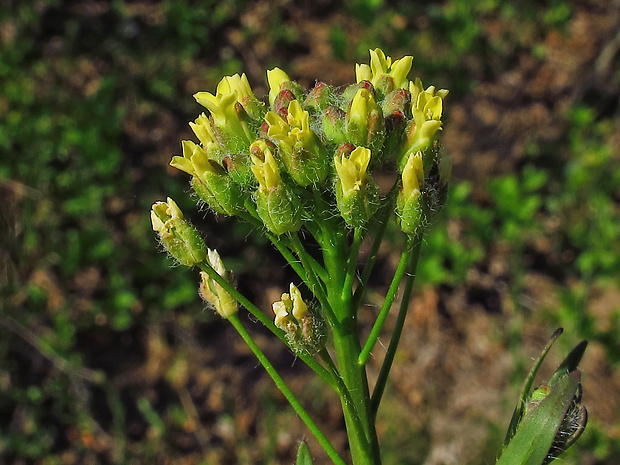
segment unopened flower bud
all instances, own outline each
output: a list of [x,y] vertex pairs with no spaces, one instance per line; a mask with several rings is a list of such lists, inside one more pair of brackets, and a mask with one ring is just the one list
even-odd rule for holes
[[342,110],[347,111],[349,110],[352,100],[360,89],[364,89],[370,92],[376,100],[376,95],[374,87],[370,81],[365,80],[357,83],[347,86],[342,93],[340,101],[339,106]]
[[317,82],[308,95],[304,103],[304,107],[309,110],[312,110],[317,113],[323,111],[326,107],[334,102],[334,95],[333,88],[324,82]]
[[400,152],[404,136],[404,132],[411,109],[410,94],[408,90],[400,88],[388,94],[382,104],[382,108],[385,119],[386,133],[383,150],[384,157],[390,159],[395,158]]
[[426,175],[423,193],[423,200],[425,207],[427,223],[431,223],[445,204],[447,198],[448,186],[447,184],[451,173],[451,157],[437,147],[433,147],[433,149],[425,152],[424,157],[425,166],[429,161],[430,167]]
[[153,204],[151,212],[152,229],[157,232],[161,243],[170,255],[174,258],[181,264],[187,266],[193,266],[204,260],[207,252],[206,245],[198,232],[189,222],[185,220],[181,211],[175,202],[169,197],[166,202],[157,202]]
[[334,162],[337,174],[337,179],[335,188],[337,205],[342,217],[349,226],[356,227],[364,225],[375,212],[378,207],[378,189],[373,179],[366,173],[371,156],[370,148],[358,147],[347,156],[346,151],[340,156],[335,157]]
[[339,108],[333,105],[329,105],[323,110],[322,127],[325,138],[330,141],[337,144],[342,144],[347,140],[346,125],[346,113]]
[[326,338],[326,329],[324,321],[319,312],[312,309],[305,303],[298,288],[291,282],[289,293],[282,293],[280,301],[273,302],[272,306],[275,316],[274,324],[285,332],[287,340],[294,351],[298,353],[304,353],[310,355],[314,355],[324,347]]
[[289,187],[282,182],[277,164],[269,148],[265,147],[261,150],[263,158],[253,153],[251,154],[252,162],[252,171],[258,181],[259,185],[255,195],[255,199],[258,213],[266,228],[277,235],[287,232],[293,232],[301,229],[302,219],[302,208],[301,201]]
[[286,119],[288,112],[288,108],[291,103],[296,100],[294,95],[289,89],[284,89],[278,93],[274,101],[273,106],[273,112],[284,119]]
[[[238,311],[238,305],[236,300],[218,283],[205,272],[201,271],[200,295],[222,318],[227,318],[234,314]],[[222,261],[217,251],[208,249],[207,261],[214,270],[227,281],[232,284],[232,276],[230,272],[226,270]]]

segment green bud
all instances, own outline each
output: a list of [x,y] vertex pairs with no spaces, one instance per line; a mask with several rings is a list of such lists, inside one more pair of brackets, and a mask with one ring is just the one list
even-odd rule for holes
[[157,202],[153,204],[151,212],[152,229],[157,232],[161,243],[170,255],[177,260],[180,264],[191,267],[204,260],[206,256],[207,250],[206,246],[199,233],[190,223],[185,220],[181,211],[172,199],[168,197],[167,202]]
[[[238,311],[238,303],[226,290],[205,272],[201,271],[200,295],[222,318],[227,318],[234,314]],[[207,260],[209,264],[216,272],[230,283],[233,281],[231,272],[227,271],[217,251],[208,249]]]
[[326,107],[334,102],[334,97],[333,88],[324,82],[317,82],[308,95],[304,103],[304,107],[317,113],[323,111]]
[[359,81],[358,83],[347,86],[342,93],[341,98],[339,103],[340,107],[343,111],[348,111],[350,107],[352,101],[355,96],[360,89],[365,89],[371,93],[376,98],[376,94],[373,86],[370,81],[365,80],[363,81]]
[[346,150],[340,155],[335,157],[334,162],[337,174],[335,190],[338,209],[346,223],[352,227],[359,227],[364,225],[376,211],[378,207],[378,189],[373,179],[366,173],[371,156],[370,148],[358,147],[347,155]]
[[[428,224],[432,223],[436,216],[444,206],[447,198],[448,186],[448,182],[451,171],[451,157],[442,151],[437,147],[433,147],[433,149],[424,153],[424,167],[426,175],[424,182],[423,199],[426,216],[426,221]],[[427,162],[430,162],[430,169],[426,167]]]
[[284,89],[278,93],[274,101],[273,108],[273,112],[284,119],[286,119],[288,114],[288,108],[290,104],[294,101],[296,101],[295,97],[291,91],[286,89]]
[[243,189],[257,185],[251,170],[251,160],[247,151],[238,153],[235,152],[227,154],[222,160],[222,164],[232,181]]
[[346,113],[339,108],[333,105],[327,105],[323,111],[322,124],[323,133],[326,139],[334,143],[339,145],[347,141],[346,126]]
[[385,100],[382,103],[382,110],[385,117],[386,134],[383,149],[384,157],[390,159],[396,158],[400,152],[404,137],[404,131],[407,124],[407,115],[411,113],[410,93],[405,89],[400,88],[395,90],[386,96]]
[[325,346],[327,331],[324,320],[319,312],[309,307],[304,301],[298,288],[292,282],[290,285],[290,293],[282,293],[280,301],[273,302],[272,306],[275,316],[274,322],[276,326],[284,331],[288,342],[293,350],[298,353],[313,355],[319,351]]

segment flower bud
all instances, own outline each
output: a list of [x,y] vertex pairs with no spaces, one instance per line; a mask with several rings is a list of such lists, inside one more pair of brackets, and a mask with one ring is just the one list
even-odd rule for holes
[[291,91],[287,89],[284,89],[278,93],[274,101],[273,108],[273,112],[284,119],[286,119],[288,114],[288,108],[291,103],[296,100],[295,97]]
[[[200,271],[201,281],[199,291],[202,298],[206,302],[223,318],[227,318],[234,314],[238,311],[238,305],[236,300],[218,283],[205,272]],[[216,272],[230,283],[232,283],[232,276],[230,272],[226,270],[222,261],[217,251],[208,249],[207,260],[209,264]]]
[[407,116],[411,111],[410,94],[408,90],[400,88],[395,90],[386,96],[385,100],[382,103],[382,109],[385,119],[386,133],[383,150],[384,157],[390,159],[397,156],[400,152],[402,143],[404,138],[404,130],[407,124]]
[[255,197],[257,211],[266,228],[277,235],[287,232],[293,232],[301,229],[302,219],[302,206],[300,200],[289,187],[282,182],[276,162],[268,147],[264,147],[261,154],[264,158],[256,154],[256,150],[251,154],[252,164],[251,168],[259,184]]
[[323,111],[326,107],[334,102],[334,97],[333,88],[324,82],[317,82],[308,95],[304,103],[304,107],[317,113]]
[[341,98],[339,102],[339,107],[344,111],[348,111],[350,108],[352,100],[360,89],[364,89],[371,93],[375,99],[376,95],[374,87],[370,81],[359,81],[361,82],[347,86],[342,93]]
[[347,155],[346,150],[341,155],[337,155],[334,159],[337,176],[335,189],[336,193],[337,206],[344,220],[350,227],[358,227],[364,225],[375,212],[378,207],[378,189],[374,181],[366,172],[371,156],[370,148],[358,147]]
[[290,293],[282,293],[280,301],[273,302],[272,306],[275,316],[274,322],[276,326],[284,331],[288,342],[296,353],[304,353],[310,355],[314,355],[325,346],[326,336],[326,329],[324,321],[319,312],[312,309],[305,303],[298,288],[292,282],[290,285]]
[[381,110],[372,93],[364,88],[360,88],[356,93],[351,103],[347,116],[347,133],[349,142],[359,146],[368,147],[376,153],[381,149],[385,135],[385,124]]
[[333,105],[329,105],[323,110],[322,127],[325,138],[330,141],[339,145],[343,143],[347,140],[346,127],[346,113],[339,108]]
[[157,202],[153,204],[151,212],[152,229],[157,232],[161,243],[170,255],[177,260],[180,264],[191,267],[204,260],[207,252],[206,246],[199,233],[190,223],[185,220],[181,211],[175,202],[169,197],[166,202]]

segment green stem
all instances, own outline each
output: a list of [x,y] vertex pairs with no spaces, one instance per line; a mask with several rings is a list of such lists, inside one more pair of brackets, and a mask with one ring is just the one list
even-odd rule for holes
[[[358,227],[354,231],[354,236],[349,253],[347,267],[347,272],[342,292],[343,299],[352,295],[352,290],[354,279],[356,274],[359,254],[359,250],[363,237],[363,229]],[[353,310],[357,311],[357,307],[353,307]]]
[[[274,323],[263,312],[244,296],[233,286],[213,269],[208,262],[204,261],[198,265],[201,270],[205,272],[228,292],[240,305],[244,307],[260,322],[270,331],[282,341],[292,352],[293,350],[287,340],[283,331],[276,327]],[[299,353],[295,354],[300,358],[324,381],[340,394],[340,387],[338,378],[319,363],[310,355]]]
[[374,388],[372,398],[372,409],[374,417],[376,416],[392,365],[399,343],[408,309],[410,297],[412,293],[422,240],[420,236],[416,240],[410,262],[408,275],[404,291],[393,333]]
[[398,265],[382,306],[365,344],[359,356],[358,363],[361,365],[365,365],[380,335],[381,331],[393,302],[407,267],[412,251],[413,236],[408,236],[406,244]]
[[396,182],[388,194],[380,210],[373,221],[373,223],[378,224],[378,228],[373,240],[369,257],[364,266],[361,277],[353,298],[353,304],[354,308],[359,308],[367,288],[367,283],[378,255],[378,251],[389,222],[390,215],[393,211],[393,204],[396,198],[397,188],[400,184]]
[[298,257],[307,273],[307,280],[305,281],[314,295],[315,295],[323,309],[327,320],[332,325],[337,321],[331,304],[327,298],[324,288],[309,262],[309,257],[299,238],[296,234],[291,234],[290,239],[293,247]]
[[[339,371],[346,386],[351,395],[352,405],[347,402],[341,396],[341,402],[348,434],[352,457],[354,465],[380,465],[380,459],[378,442],[370,404],[370,395],[365,368],[356,363],[360,350],[359,335],[355,317],[352,316],[334,328],[334,346],[337,356]],[[355,415],[359,415],[361,426],[356,422]]]
[[309,429],[334,463],[338,465],[346,465],[346,463],[340,456],[324,434],[319,428],[280,376],[275,368],[256,344],[240,321],[236,314],[228,318],[228,319],[238,332],[277,386],[284,395],[292,407]]

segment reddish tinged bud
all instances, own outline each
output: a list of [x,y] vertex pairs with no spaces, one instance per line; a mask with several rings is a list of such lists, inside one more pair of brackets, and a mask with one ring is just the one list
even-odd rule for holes
[[333,88],[324,82],[317,82],[314,87],[310,92],[304,103],[304,107],[308,110],[314,110],[315,112],[319,112],[326,108],[326,107],[334,102]]
[[294,94],[290,90],[284,89],[277,94],[273,106],[274,112],[280,116],[285,119],[288,113],[288,106],[295,98]]
[[323,110],[322,126],[324,135],[327,140],[335,142],[337,144],[341,144],[347,140],[346,133],[346,113],[339,108],[333,105],[329,105]]
[[358,83],[349,85],[342,93],[342,101],[340,104],[340,106],[343,110],[348,111],[351,102],[357,93],[359,89],[364,89],[370,92],[373,98],[376,96],[374,87],[373,87],[371,82],[367,81],[361,81]]
[[354,144],[346,142],[342,144],[337,148],[336,152],[336,156],[340,159],[344,156],[348,158],[352,152],[357,148]]
[[385,122],[386,134],[383,151],[386,158],[393,159],[400,153],[400,149],[403,142],[405,129],[407,122],[407,115],[411,114],[411,93],[403,88],[395,90],[388,95],[382,103],[382,107],[385,117]]

